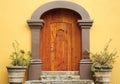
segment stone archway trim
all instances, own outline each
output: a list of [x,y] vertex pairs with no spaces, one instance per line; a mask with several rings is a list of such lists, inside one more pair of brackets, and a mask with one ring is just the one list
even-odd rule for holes
[[66,1],[62,1],[62,0],[60,1],[55,1],[47,3],[41,6],[37,9],[35,11],[32,15],[31,19],[29,20],[27,20],[27,22],[31,29],[32,39],[32,59],[31,64],[29,70],[29,77],[28,75],[29,80],[37,80],[41,77],[40,76],[42,70],[41,69],[41,65],[42,63],[40,59],[40,30],[44,24],[44,20],[40,19],[43,14],[48,11],[53,9],[57,9],[61,8],[64,9],[68,9],[76,12],[80,15],[82,19],[80,20],[78,20],[78,24],[81,29],[82,33],[82,60],[80,62],[80,66],[78,66],[83,68],[80,68],[80,75],[82,79],[89,79],[91,78],[91,74],[89,73],[91,73],[90,69],[91,63],[88,58],[89,56],[89,55],[85,53],[85,49],[89,50],[89,36],[90,38],[89,33],[90,28],[92,25],[93,21],[91,20],[90,19],[88,12],[82,7],[79,5],[72,2]]
[[31,19],[41,19],[39,18],[43,15],[42,14],[50,10],[59,8],[68,9],[72,10],[78,13],[79,15],[80,13],[80,17],[81,16],[83,20],[89,20],[90,18],[88,12],[81,6],[77,4],[72,2],[66,1],[60,0],[62,1],[57,1],[49,2],[43,5],[36,9],[34,13],[32,15]]

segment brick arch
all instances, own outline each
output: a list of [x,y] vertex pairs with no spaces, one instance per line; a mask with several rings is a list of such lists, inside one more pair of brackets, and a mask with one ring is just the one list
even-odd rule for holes
[[41,19],[41,17],[45,12],[55,9],[60,9],[60,8],[64,9],[68,9],[77,13],[81,16],[81,20],[78,19],[78,24],[80,29],[81,27],[82,38],[81,36],[82,44],[82,60],[80,62],[80,77],[83,79],[90,79],[91,77],[91,73],[90,69],[92,68],[90,68],[91,62],[89,60],[89,55],[85,53],[85,49],[89,50],[89,35],[90,31],[89,33],[90,28],[92,25],[93,21],[91,20],[89,15],[87,11],[81,6],[72,2],[66,1],[60,0],[62,1],[55,1],[47,3],[41,6],[34,11],[30,20],[27,20],[27,22],[31,29],[32,41],[32,57],[31,64],[29,68],[29,77],[28,75],[29,80],[37,80],[41,77],[40,76],[42,70],[41,69],[42,61],[40,59],[40,31],[42,27],[44,24],[44,20]]

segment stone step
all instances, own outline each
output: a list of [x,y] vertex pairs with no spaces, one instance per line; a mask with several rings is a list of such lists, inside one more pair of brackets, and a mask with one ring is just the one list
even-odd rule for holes
[[51,80],[47,81],[49,80],[45,81],[37,80],[34,80],[30,81],[26,81],[25,84],[93,84],[95,83],[91,80],[58,80],[60,81],[56,80]]
[[41,78],[41,80],[79,80],[80,79],[80,75],[42,75]]
[[95,83],[91,80],[81,80],[80,78],[79,71],[42,71],[41,80],[36,80],[26,81],[25,84],[93,84]]
[[79,75],[79,71],[42,71],[42,75]]
[[42,74],[40,78],[42,79],[40,80],[79,80],[80,78],[79,71],[42,71]]

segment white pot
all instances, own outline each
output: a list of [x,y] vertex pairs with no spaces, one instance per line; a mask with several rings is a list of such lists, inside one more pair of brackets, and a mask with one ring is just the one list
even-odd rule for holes
[[94,72],[95,80],[96,84],[109,84],[110,82],[111,70],[112,69],[101,69],[103,70],[96,71]]
[[12,84],[22,84],[26,70],[27,66],[7,66],[8,73],[9,83]]

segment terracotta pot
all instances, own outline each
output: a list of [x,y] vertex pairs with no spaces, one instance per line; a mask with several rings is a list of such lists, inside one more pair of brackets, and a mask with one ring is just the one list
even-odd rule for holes
[[25,66],[7,66],[8,75],[9,81],[10,84],[22,84],[24,77],[27,67]]

